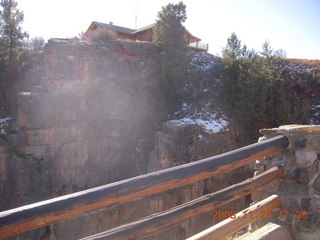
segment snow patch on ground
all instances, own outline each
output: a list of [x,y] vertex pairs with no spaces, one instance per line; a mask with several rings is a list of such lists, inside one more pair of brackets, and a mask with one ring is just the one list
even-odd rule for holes
[[201,72],[208,71],[214,68],[217,63],[217,61],[213,56],[206,52],[201,52],[196,54],[195,54],[191,62],[192,69],[189,70],[189,72]]
[[170,120],[171,123],[173,123],[178,126],[186,125],[190,124],[193,125],[197,125],[201,126],[204,130],[206,132],[212,134],[210,133],[215,133],[224,131],[228,130],[228,124],[229,124],[224,115],[220,116],[222,117],[217,117],[217,114],[213,113],[209,113],[211,114],[206,114],[206,116],[195,114],[191,116],[176,120]]

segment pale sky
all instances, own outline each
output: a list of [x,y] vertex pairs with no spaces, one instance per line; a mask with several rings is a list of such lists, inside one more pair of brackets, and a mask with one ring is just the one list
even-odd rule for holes
[[[320,0],[183,0],[187,7],[187,20],[184,25],[193,35],[202,39],[203,43],[209,43],[209,52],[213,54],[221,54],[222,47],[226,45],[227,39],[234,31],[244,44],[259,51],[264,41],[268,39],[274,49],[283,48],[287,53],[287,58],[320,59]],[[154,23],[161,8],[167,4],[180,2],[175,0],[91,0],[87,1],[83,0],[17,0],[19,9],[24,11],[25,16],[23,27],[32,37],[40,36],[46,39],[53,38],[66,38],[76,36],[87,29],[92,21],[97,21],[107,23],[111,21],[116,25],[135,29],[135,18],[137,14],[137,24],[138,28]]]

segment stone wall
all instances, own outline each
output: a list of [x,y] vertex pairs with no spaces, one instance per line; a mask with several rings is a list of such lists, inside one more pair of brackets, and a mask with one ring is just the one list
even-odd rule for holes
[[290,145],[286,151],[272,157],[259,160],[256,161],[255,166],[256,174],[266,170],[274,166],[282,165],[285,170],[285,175],[278,181],[271,183],[263,190],[259,191],[252,195],[253,201],[257,202],[274,193],[278,194],[284,199],[284,204],[281,210],[284,214],[281,219],[279,216],[271,220],[288,225],[289,228],[294,235],[296,239],[303,239],[314,240],[319,239],[320,233],[320,142],[320,125],[288,125],[273,129],[262,129],[261,132],[265,136],[259,140],[263,140],[278,135],[286,135],[289,139]]

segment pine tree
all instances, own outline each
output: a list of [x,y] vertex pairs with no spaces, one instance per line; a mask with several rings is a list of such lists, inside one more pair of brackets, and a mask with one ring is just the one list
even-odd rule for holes
[[17,67],[17,51],[18,47],[22,44],[24,38],[27,37],[27,33],[22,31],[21,25],[24,19],[24,14],[16,8],[18,4],[15,0],[1,0],[0,5],[2,7],[2,11],[0,11],[0,31],[1,59],[2,63],[6,66],[6,78],[11,80],[15,76],[18,70]]
[[286,100],[286,93],[284,83],[284,81],[281,76],[283,70],[278,67],[278,59],[275,52],[271,47],[269,41],[265,41],[262,47],[262,52],[260,52],[261,56],[262,56],[261,61],[261,67],[262,75],[264,78],[268,88],[268,92],[266,100],[267,108],[267,114],[269,117],[269,127],[275,127],[287,121],[288,105],[289,105]]
[[236,104],[239,100],[239,94],[240,88],[239,90],[240,72],[240,57],[242,54],[241,46],[241,42],[238,38],[235,33],[232,33],[230,37],[228,38],[226,47],[224,48],[222,53],[223,55],[222,61],[224,66],[222,73],[223,78],[222,91],[222,97],[224,101],[228,103],[229,107],[232,109],[236,109]]
[[182,24],[186,19],[186,7],[182,1],[177,4],[169,4],[163,8],[158,14],[158,19],[155,25],[154,30],[153,43],[159,47],[159,64],[162,78],[161,83],[164,95],[168,103],[175,105],[179,103],[181,95],[180,91],[183,87],[184,81],[186,77],[187,63],[187,44],[184,35],[185,29]]

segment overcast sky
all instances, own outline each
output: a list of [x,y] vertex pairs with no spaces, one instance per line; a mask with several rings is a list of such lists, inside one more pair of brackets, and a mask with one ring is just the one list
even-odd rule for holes
[[[187,20],[184,25],[195,36],[201,38],[203,42],[209,43],[209,52],[215,54],[221,54],[222,47],[226,45],[227,38],[234,32],[250,48],[260,50],[264,41],[268,39],[274,49],[283,48],[287,53],[287,57],[294,58],[320,59],[320,0],[183,0],[187,7]],[[86,30],[92,21],[98,21],[106,23],[112,22],[116,25],[135,29],[136,22],[134,17],[137,16],[137,28],[154,23],[161,8],[167,4],[180,2],[173,0],[169,1],[165,0],[56,0],[17,0],[19,9],[24,11],[25,17],[23,27],[32,37],[41,36],[46,39],[53,38],[63,38],[75,36]]]

